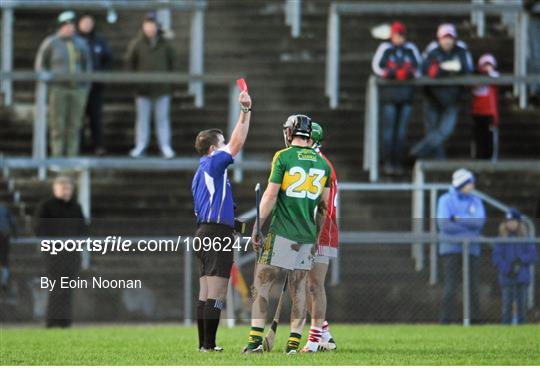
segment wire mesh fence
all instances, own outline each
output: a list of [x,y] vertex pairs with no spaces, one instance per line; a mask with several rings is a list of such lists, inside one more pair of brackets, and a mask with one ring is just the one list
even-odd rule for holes
[[[539,307],[530,303],[530,297],[538,294],[539,274],[533,270],[538,239],[523,237],[500,238],[496,233],[481,239],[480,251],[464,258],[461,252],[441,253],[434,259],[430,257],[432,234],[343,232],[338,259],[331,262],[326,281],[327,319],[336,323],[464,323],[502,323],[538,322],[540,318]],[[194,320],[198,291],[198,268],[192,238],[174,234],[170,223],[162,224],[157,221],[144,228],[114,235],[90,235],[62,243],[66,247],[54,254],[53,238],[12,240],[9,287],[1,291],[2,322],[39,322],[55,320],[61,324],[68,321],[121,322],[175,321],[188,323]],[[249,323],[251,315],[251,286],[253,282],[254,253],[244,239],[231,249],[237,262],[233,267],[226,309],[221,316],[229,323]],[[424,267],[417,272],[411,250],[416,241],[423,244]],[[275,282],[270,295],[269,310],[273,312],[280,294],[284,271]],[[171,229],[168,236],[148,235],[147,227]],[[290,299],[287,294],[283,308],[281,321],[287,321],[290,314]],[[449,240],[439,235],[438,245]],[[434,283],[431,276],[434,266],[437,271]],[[488,220],[488,229],[497,227]],[[455,237],[459,245],[466,239]],[[66,288],[60,286],[63,277]]]

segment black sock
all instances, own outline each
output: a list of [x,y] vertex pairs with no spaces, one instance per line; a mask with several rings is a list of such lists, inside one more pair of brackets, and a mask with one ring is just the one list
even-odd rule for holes
[[199,349],[203,347],[204,343],[204,309],[206,302],[207,301],[203,301],[199,300],[197,304],[197,323],[198,331],[199,345]]
[[208,299],[204,307],[204,347],[208,349],[213,349],[216,345],[215,341],[216,339],[216,335],[220,319],[221,310],[223,309],[224,305],[224,301],[212,299]]

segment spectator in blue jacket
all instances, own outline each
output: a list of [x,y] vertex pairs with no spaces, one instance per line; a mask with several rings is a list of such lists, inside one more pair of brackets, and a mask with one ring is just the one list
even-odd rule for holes
[[[486,218],[484,206],[480,198],[473,193],[475,186],[475,177],[468,169],[459,169],[452,175],[452,186],[449,191],[439,198],[437,208],[437,217],[438,227],[441,235],[449,237],[480,237]],[[440,320],[442,324],[453,323],[457,300],[456,296],[459,281],[461,277],[462,251],[462,243],[449,241],[440,243],[439,250],[444,268],[444,286],[441,315]],[[479,319],[479,266],[480,244],[476,243],[469,244],[470,264],[471,320],[476,323]]]
[[[425,88],[424,113],[426,136],[411,149],[410,154],[414,157],[433,157],[437,159],[445,159],[444,143],[453,132],[457,122],[458,110],[458,104],[463,91],[462,86],[450,86],[429,86]],[[437,33],[437,40],[430,43],[423,54],[422,74],[434,79],[446,78],[454,76],[461,76],[472,73],[474,69],[471,55],[465,43],[457,38],[457,31],[453,24],[446,23],[439,25]]]
[[[413,86],[408,86],[387,86],[382,88],[382,96],[384,103],[382,108],[385,170],[385,174],[402,174],[403,149],[406,137],[407,128],[412,109]],[[404,24],[396,21],[392,24],[391,29],[390,39],[380,44],[372,61],[372,69],[377,76],[386,79],[403,81],[416,78],[420,75],[419,71],[421,62],[419,53],[417,48],[413,43],[406,40],[406,29]]]
[[498,272],[498,278],[502,293],[502,324],[511,324],[513,321],[513,304],[516,303],[517,309],[516,324],[524,323],[527,309],[527,289],[531,280],[530,269],[530,265],[534,264],[537,260],[537,253],[535,244],[519,243],[512,242],[511,238],[525,238],[528,236],[526,227],[522,221],[522,214],[518,211],[512,208],[506,215],[506,220],[499,226],[499,236],[509,239],[507,243],[500,243],[496,245],[492,255],[492,261]]

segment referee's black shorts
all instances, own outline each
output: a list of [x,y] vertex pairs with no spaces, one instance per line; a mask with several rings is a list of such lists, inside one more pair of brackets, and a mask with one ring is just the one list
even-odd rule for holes
[[214,223],[199,224],[196,232],[195,237],[200,239],[202,245],[204,242],[204,238],[214,239],[218,238],[220,241],[216,241],[224,246],[227,244],[231,245],[225,250],[222,248],[218,250],[212,249],[207,250],[202,249],[195,251],[199,262],[200,277],[207,276],[215,276],[229,278],[231,273],[231,269],[233,262],[233,251],[232,246],[234,243],[234,229],[226,225]]

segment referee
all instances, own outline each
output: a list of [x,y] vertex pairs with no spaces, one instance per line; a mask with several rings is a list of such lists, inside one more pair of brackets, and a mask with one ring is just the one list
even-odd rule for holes
[[251,112],[251,99],[247,91],[239,94],[239,102],[241,106],[241,113],[227,145],[222,131],[218,129],[211,129],[200,131],[196,138],[195,147],[201,157],[199,166],[192,181],[192,190],[197,226],[196,236],[202,245],[208,243],[226,245],[231,241],[228,251],[213,250],[205,251],[201,248],[197,253],[200,273],[200,288],[197,307],[197,316],[199,343],[199,351],[223,351],[221,347],[215,345],[216,334],[227,291],[228,283],[233,262],[232,244],[234,243],[234,204],[230,182],[227,177],[227,167],[234,162],[234,158],[241,150],[245,142],[249,128]]

